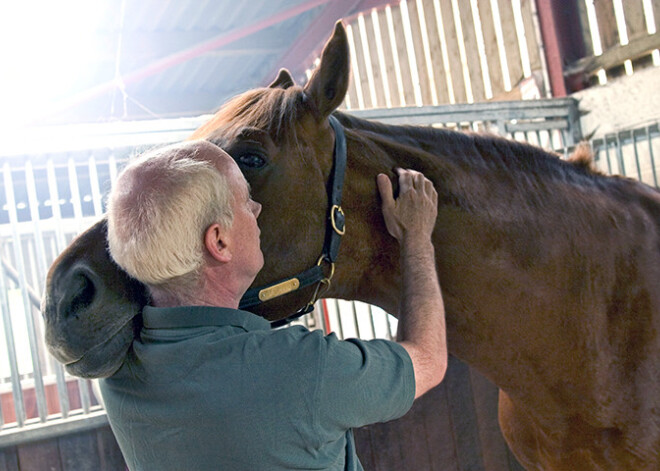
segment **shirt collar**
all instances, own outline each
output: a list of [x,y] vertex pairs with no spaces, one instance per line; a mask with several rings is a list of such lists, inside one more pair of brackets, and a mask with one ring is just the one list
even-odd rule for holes
[[254,330],[270,330],[270,323],[265,319],[249,312],[229,308],[206,306],[188,306],[161,308],[146,305],[143,310],[143,322],[145,328],[187,328],[207,326],[234,326],[243,328],[247,331]]

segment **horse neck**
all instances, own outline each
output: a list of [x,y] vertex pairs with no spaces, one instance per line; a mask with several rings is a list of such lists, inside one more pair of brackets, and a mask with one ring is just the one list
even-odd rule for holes
[[[535,369],[548,362],[563,362],[554,352],[574,349],[572,325],[583,321],[569,311],[584,293],[578,293],[561,308],[556,307],[565,287],[563,276],[580,275],[561,271],[558,267],[563,263],[570,265],[571,250],[581,249],[570,218],[584,218],[586,208],[578,209],[561,194],[560,186],[590,184],[588,175],[574,172],[573,167],[536,148],[494,137],[469,136],[445,130],[417,130],[400,126],[380,126],[354,118],[345,119],[349,147],[346,201],[349,222],[345,245],[354,278],[348,279],[340,296],[370,302],[396,315],[399,301],[400,277],[396,242],[386,234],[380,211],[380,202],[375,189],[375,175],[399,167],[418,169],[433,181],[439,196],[439,214],[433,238],[440,281],[446,306],[449,346],[452,353],[476,366],[500,386],[506,386],[512,391],[523,387],[517,383],[519,376],[506,365],[522,363],[512,355],[528,355]],[[561,238],[551,237],[560,221],[565,232]],[[527,169],[533,162],[539,169]]]

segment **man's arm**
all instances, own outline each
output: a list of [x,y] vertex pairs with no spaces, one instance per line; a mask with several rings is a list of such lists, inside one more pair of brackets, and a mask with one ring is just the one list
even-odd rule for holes
[[422,395],[440,383],[444,377],[447,367],[446,331],[444,306],[435,264],[434,249],[431,238],[437,215],[437,194],[431,182],[417,171],[398,169],[400,191],[396,201],[393,197],[392,185],[388,177],[382,174],[377,177],[378,186],[382,199],[382,209],[388,232],[399,241],[402,277],[402,293],[397,336],[397,342],[405,348],[411,357],[415,374],[416,398]]

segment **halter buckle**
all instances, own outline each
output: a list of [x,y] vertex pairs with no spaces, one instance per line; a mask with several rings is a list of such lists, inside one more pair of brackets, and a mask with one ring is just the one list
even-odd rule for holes
[[333,229],[339,236],[343,236],[345,233],[345,216],[342,208],[338,205],[333,205],[330,211],[330,215],[331,223]]

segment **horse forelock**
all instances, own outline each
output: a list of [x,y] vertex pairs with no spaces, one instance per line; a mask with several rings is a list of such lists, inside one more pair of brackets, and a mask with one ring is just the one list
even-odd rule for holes
[[286,89],[280,88],[261,88],[248,91],[229,100],[217,113],[215,119],[222,124],[222,128],[225,134],[234,135],[245,127],[254,127],[268,132],[271,137],[276,144],[284,144],[296,139],[296,123],[300,116],[300,106],[303,101],[302,87],[294,86]]

